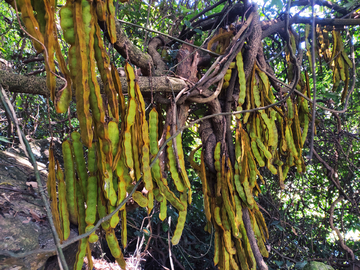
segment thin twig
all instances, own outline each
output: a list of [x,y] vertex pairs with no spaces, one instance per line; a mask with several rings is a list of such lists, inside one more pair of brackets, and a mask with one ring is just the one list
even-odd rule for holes
[[336,233],[339,239],[340,245],[342,248],[350,254],[352,261],[355,261],[355,258],[353,250],[352,250],[346,245],[344,240],[339,230],[339,229],[334,226],[333,219],[334,211],[336,204],[344,199],[344,197],[340,195],[331,205],[330,210],[330,216],[329,220],[330,226]]
[[118,21],[122,23],[123,23],[139,28],[144,29],[150,32],[153,32],[157,34],[162,35],[171,39],[175,40],[184,44],[186,44],[195,48],[199,50],[201,50],[205,52],[210,53],[217,56],[221,56],[220,55],[208,50],[195,45],[188,42],[182,40],[169,35],[158,31],[147,28],[139,25],[124,21],[119,19]]
[[[174,267],[172,257],[171,247],[170,240],[170,228],[168,231],[168,240],[167,238],[168,242],[169,256],[170,263],[171,269],[172,270],[174,270]],[[169,229],[171,226],[171,216],[169,216],[168,219]]]

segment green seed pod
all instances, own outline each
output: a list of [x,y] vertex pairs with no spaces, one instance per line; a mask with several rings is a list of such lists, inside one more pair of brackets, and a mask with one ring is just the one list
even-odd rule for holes
[[73,224],[78,224],[78,213],[77,208],[76,193],[75,174],[73,158],[71,148],[70,142],[67,140],[65,141],[64,141],[62,145],[62,149],[64,161],[65,172],[66,188],[66,199],[67,201],[70,220]]
[[97,192],[98,188],[97,183],[98,181],[96,176],[90,176],[88,180],[87,187],[87,198],[86,202],[87,206],[85,213],[86,217],[85,218],[86,224],[90,225],[94,224],[96,220],[96,214],[97,196]]
[[86,256],[86,252],[88,243],[88,238],[84,238],[80,240],[78,250],[76,256],[76,261],[74,265],[74,270],[81,270],[83,265],[84,257]]
[[[109,223],[111,228],[115,228],[120,221],[119,215],[119,211],[117,211],[110,219]],[[116,207],[109,204],[108,205],[108,212],[111,213],[116,209]]]
[[[98,189],[98,200],[97,209],[99,216],[100,219],[108,215],[107,209],[105,199],[102,192],[100,186]],[[110,228],[110,226],[109,221],[106,221],[101,224],[101,225],[104,230],[109,230]]]
[[246,94],[246,81],[244,69],[242,53],[240,52],[239,52],[236,57],[236,63],[238,70],[239,81],[240,89],[238,103],[240,107],[244,102]]
[[66,188],[64,180],[64,175],[61,169],[58,160],[57,163],[57,167],[56,176],[58,180],[58,191],[59,211],[60,215],[63,234],[63,240],[67,240],[70,235],[70,224],[69,215],[66,197]]
[[[94,243],[98,241],[99,239],[98,234],[97,236],[95,232],[91,234],[90,235],[88,239],[89,243]],[[85,229],[85,231],[86,233],[93,229],[94,227],[94,225],[88,225]]]
[[175,231],[171,241],[173,245],[177,245],[179,243],[186,220],[187,210],[183,211],[180,211],[179,214]]
[[[179,175],[177,168],[176,162],[176,158],[174,154],[174,152],[172,148],[172,140],[170,140],[167,145],[168,146],[167,148],[168,164],[171,175],[176,187],[179,192],[183,192],[185,191],[185,187],[183,182]],[[167,130],[166,137],[167,138],[171,137],[170,136],[170,127],[169,125]]]
[[220,234],[218,230],[215,231],[214,244],[214,259],[213,259],[215,267],[219,262],[220,256],[221,241]]
[[164,199],[160,202],[160,211],[159,216],[160,220],[164,221],[166,219],[167,215],[167,202],[166,198],[162,198]]
[[132,196],[135,202],[139,204],[139,206],[143,207],[147,207],[148,205],[148,199],[139,191],[135,191],[135,192]]
[[218,226],[222,227],[222,222],[220,212],[220,207],[216,206],[214,210],[214,215],[215,221]]
[[185,210],[186,206],[186,204],[185,204],[179,200],[176,196],[169,188],[166,184],[165,186],[162,181],[157,182],[157,183],[159,187],[160,191],[171,204],[172,205],[180,212]]
[[233,247],[231,237],[231,231],[229,230],[225,230],[223,234],[223,238],[226,249],[229,254],[236,254],[236,249]]
[[85,195],[87,187],[87,178],[88,178],[83,149],[83,146],[80,140],[81,135],[77,132],[75,131],[71,133],[71,134],[73,150],[74,157],[76,165],[76,170],[78,175],[80,179],[82,192]]
[[116,237],[113,229],[111,229],[106,231],[106,240],[109,247],[111,253],[116,260],[117,258],[117,261],[122,269],[125,269],[126,267],[126,263],[123,257],[123,255],[117,239]]

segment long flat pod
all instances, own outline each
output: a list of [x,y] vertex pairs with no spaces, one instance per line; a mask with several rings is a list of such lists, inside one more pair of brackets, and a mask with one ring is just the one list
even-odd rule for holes
[[61,226],[63,233],[63,240],[67,240],[70,234],[70,224],[69,215],[66,197],[66,188],[64,180],[64,176],[63,172],[60,167],[58,160],[57,162],[57,166],[56,177],[58,180],[58,192],[59,210],[61,221]]
[[[172,146],[172,140],[170,140],[167,145],[167,151],[168,163],[169,169],[171,173],[171,176],[174,182],[176,187],[179,192],[183,192],[185,191],[185,187],[183,182],[177,170],[176,160]],[[170,136],[170,126],[168,126],[166,134],[166,135],[167,140]]]
[[85,193],[86,195],[87,185],[87,180],[88,178],[84,155],[83,146],[80,140],[81,135],[77,132],[75,131],[71,133],[73,152],[76,166],[76,170],[81,182],[81,189],[84,195]]
[[55,48],[55,43],[57,42],[57,38],[55,29],[54,12],[51,11],[55,9],[55,0],[44,0],[43,3],[45,4],[46,14],[45,18],[46,20],[46,32],[44,40],[44,44],[47,49],[47,58],[45,62],[45,66],[47,78],[46,83],[47,81],[47,86],[50,91],[50,97],[53,102],[55,102],[55,94],[56,82],[54,73],[55,71],[55,64],[54,60]]
[[[88,60],[89,83],[90,91],[90,103],[93,116],[97,126],[98,137],[99,136],[104,139],[106,138],[105,131],[102,129],[105,129],[105,109],[103,99],[100,92],[100,88],[98,83],[95,69],[96,67],[97,53],[95,53],[97,49],[98,44],[97,36],[95,33],[95,28],[98,27],[95,10],[93,5],[91,5],[90,8],[85,10],[88,12],[87,16],[90,16],[91,19],[86,27],[87,27],[87,33],[89,41],[88,48],[87,46]],[[98,64],[98,70],[100,70],[99,63]]]
[[113,229],[108,229],[110,230],[106,230],[106,240],[107,242],[111,253],[117,261],[122,269],[125,269],[126,267],[126,263],[123,257],[123,255],[117,239],[115,233]]
[[179,211],[184,211],[184,210],[186,207],[187,203],[184,203],[177,198],[175,194],[169,189],[168,185],[164,185],[162,180],[161,182],[161,180],[157,182],[160,191],[171,204]]
[[176,142],[177,151],[178,157],[178,163],[180,167],[179,169],[182,177],[183,181],[188,189],[189,194],[188,195],[189,204],[191,204],[192,198],[192,194],[191,185],[188,177],[187,174],[185,166],[185,160],[182,143],[181,133],[177,135],[175,140]]
[[[97,210],[100,219],[108,215],[108,213],[106,205],[106,201],[104,197],[102,189],[100,183],[100,179],[98,179],[98,193]],[[101,225],[104,230],[108,230],[110,227],[109,221],[106,221],[101,224]]]
[[[186,206],[184,210],[179,212],[179,214],[175,231],[171,241],[173,245],[177,245],[179,243],[186,220],[187,210]],[[187,196],[186,193],[181,193],[180,196],[180,201],[184,204],[186,205],[187,200]]]
[[[40,28],[38,22],[35,17],[34,14],[33,8],[31,4],[31,0],[17,0],[18,7],[20,8],[21,14],[26,28],[30,35],[34,37],[42,43],[44,43],[44,38],[40,31]],[[41,53],[44,50],[42,45],[38,42],[34,40],[33,41],[34,46],[37,51],[37,53]]]
[[151,174],[151,170],[149,165],[150,163],[150,144],[149,133],[148,122],[146,121],[146,117],[145,104],[140,88],[137,82],[135,80],[135,85],[136,97],[139,104],[139,108],[141,113],[140,116],[141,133],[143,142],[142,149],[142,165],[143,177],[145,185],[145,188],[150,192],[152,192],[153,186]]
[[139,120],[136,116],[135,121],[136,119],[135,124],[131,127],[131,131],[132,141],[133,142],[132,147],[134,165],[135,173],[136,180],[138,181],[142,175],[141,166],[140,168],[141,152],[142,144],[143,144],[140,138],[141,138],[141,130]]
[[61,229],[60,216],[58,208],[56,186],[55,164],[54,152],[52,147],[50,145],[49,152],[49,164],[48,168],[49,172],[48,177],[48,181],[47,186],[51,201],[51,210],[54,222],[55,227],[61,241],[62,239],[63,241],[63,232]]
[[133,152],[132,148],[133,148],[131,129],[135,122],[135,117],[137,110],[137,105],[135,97],[135,76],[134,71],[130,64],[126,63],[125,68],[128,84],[128,92],[130,99],[128,102],[128,105],[126,117],[126,122],[123,140],[123,144],[125,156],[126,164],[130,170],[130,176],[135,179]]
[[106,0],[108,14],[106,18],[107,23],[108,31],[110,37],[110,41],[111,43],[115,43],[116,41],[116,36],[115,17],[115,8],[113,4],[113,0]]
[[[76,195],[78,210],[78,226],[79,234],[81,234],[85,233],[86,224],[85,219],[85,208],[84,201],[85,203],[84,197],[81,190],[80,189],[80,182],[78,179],[76,182]],[[79,243],[79,246],[74,267],[75,270],[81,270],[82,268],[84,258],[86,255],[87,248],[88,244],[88,237],[81,239]]]
[[[115,86],[112,74],[112,72],[117,72],[114,66],[110,64],[110,60],[105,48],[102,38],[100,28],[98,24],[99,23],[95,23],[94,47],[95,51],[95,56],[99,72],[100,72],[101,78],[103,82],[106,95],[110,108],[112,115],[118,122],[119,118],[119,114],[118,101],[116,96],[117,92]],[[93,16],[96,22],[97,20],[96,12],[94,10]]]
[[86,222],[88,226],[90,226],[94,224],[96,220],[97,210],[96,211],[97,199],[97,190],[98,188],[97,183],[98,181],[97,176],[90,176],[88,180],[86,201],[87,207],[85,211],[85,222]]
[[124,209],[120,211],[121,217],[121,241],[124,249],[127,245],[127,212],[125,207]]
[[244,104],[244,102],[246,94],[246,81],[244,69],[242,53],[240,52],[239,52],[236,57],[236,63],[238,71],[239,80],[240,90],[238,102],[239,106],[243,106],[241,105]]
[[56,38],[55,48],[56,54],[56,56],[59,64],[60,70],[64,75],[67,82],[67,87],[57,92],[55,98],[55,102],[56,112],[59,113],[65,113],[67,110],[69,106],[71,99],[72,95],[72,91],[71,89],[72,83],[69,71],[67,67],[66,66],[65,61],[61,52],[61,48]]
[[111,71],[113,79],[115,90],[117,91],[118,97],[119,108],[121,120],[121,123],[125,123],[125,117],[126,113],[125,108],[126,110],[125,103],[125,99],[124,95],[122,91],[122,87],[119,74],[116,68],[112,63],[111,65]]
[[70,220],[73,224],[77,224],[78,222],[77,202],[76,199],[76,189],[75,176],[74,163],[71,148],[70,142],[68,140],[64,141],[62,145],[62,149],[64,161],[65,172],[66,188],[66,197],[69,213]]
[[209,222],[211,222],[211,217],[212,217],[211,213],[210,204],[209,194],[208,196],[209,189],[207,181],[205,164],[203,151],[201,154],[201,161],[200,168],[201,172],[200,177],[202,182],[203,192],[203,196],[205,213],[206,217]]
[[124,95],[122,91],[122,87],[119,74],[117,70],[113,64],[111,64],[111,71],[112,77],[114,84],[115,89],[117,92],[118,96],[118,100],[120,115],[120,119],[121,127],[119,131],[119,140],[116,153],[113,149],[113,158],[114,156],[113,165],[113,170],[115,170],[117,166],[118,162],[122,155],[124,133],[126,125],[126,110],[125,99]]
[[76,40],[75,39],[76,63],[76,75],[75,79],[76,101],[77,111],[78,117],[80,124],[80,128],[82,141],[86,147],[90,147],[92,143],[93,134],[92,127],[92,118],[90,112],[90,106],[89,99],[90,93],[88,79],[88,63],[87,48],[88,44],[86,43],[85,34],[85,29],[83,20],[82,9],[82,3],[77,1],[73,3],[74,9],[74,25]]

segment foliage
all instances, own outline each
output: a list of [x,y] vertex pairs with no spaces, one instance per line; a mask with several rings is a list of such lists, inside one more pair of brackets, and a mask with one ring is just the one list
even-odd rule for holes
[[[345,112],[339,113],[320,108],[316,110],[313,160],[309,160],[311,135],[300,145],[299,138],[295,139],[298,152],[304,151],[298,158],[297,171],[294,167],[288,168],[287,178],[278,180],[279,168],[285,169],[290,154],[277,148],[268,147],[272,143],[266,134],[271,128],[264,126],[261,139],[275,157],[286,165],[276,164],[275,172],[271,173],[266,168],[259,168],[258,180],[261,190],[256,200],[266,221],[269,237],[265,242],[270,255],[265,261],[271,269],[302,269],[307,261],[316,260],[327,261],[337,269],[345,269],[353,262],[338,240],[338,236],[330,225],[331,219],[344,236],[344,242],[355,254],[355,260],[359,255],[359,243],[357,235],[360,229],[358,202],[360,186],[360,143],[359,134],[360,102],[358,81],[352,87],[353,71],[357,70],[360,51],[358,42],[359,30],[357,24],[340,27],[318,26],[316,30],[317,47],[314,78],[312,72],[311,52],[306,43],[312,39],[304,24],[298,23],[289,28],[289,41],[282,29],[262,39],[264,57],[275,72],[276,78],[289,83],[294,79],[290,71],[301,67],[301,75],[298,90],[311,98],[313,89],[313,79],[316,78],[317,103],[334,111],[343,109],[345,97],[353,90]],[[209,227],[205,216],[202,183],[199,172],[191,167],[188,159],[190,152],[200,144],[207,145],[199,133],[200,124],[182,133],[182,146],[187,173],[191,183],[192,204],[188,206],[185,228],[180,243],[172,249],[178,267],[211,269],[213,263],[215,231],[223,232],[213,219],[214,230]],[[185,30],[196,32],[192,38],[193,44],[200,45],[219,34],[193,26],[192,18],[214,2],[154,1],[149,3],[133,0],[126,4],[116,4],[116,16],[120,19],[178,37]],[[67,138],[73,130],[80,128],[85,151],[91,147],[85,129],[89,131],[99,127],[94,136],[105,144],[109,138],[100,136],[102,131],[106,133],[105,116],[95,119],[95,128],[87,128],[91,117],[79,115],[84,108],[70,101],[70,114],[57,114],[52,106],[48,109],[45,97],[14,93],[11,100],[14,104],[24,132],[35,138],[49,137],[48,126],[49,120],[56,121],[53,125],[53,136]],[[1,6],[0,28],[5,32],[1,35],[0,57],[10,62],[14,72],[24,74],[36,71],[37,76],[45,76],[46,63],[42,60],[26,61],[36,55],[31,42],[23,33],[10,6]],[[159,206],[156,202],[151,218],[151,238],[146,230],[142,230],[139,221],[145,218],[147,213],[138,210],[128,215],[128,221],[133,216],[137,223],[129,231],[128,238],[144,237],[145,241],[143,245],[154,256],[145,263],[147,269],[158,269],[161,264],[169,266],[168,243],[168,232],[174,233],[179,213],[170,203],[167,207],[167,215],[172,221],[171,227],[158,218]],[[270,1],[258,10],[261,21],[285,20],[287,3],[280,1]],[[146,30],[123,24],[123,29],[131,42],[146,53],[150,40],[157,35]],[[273,103],[282,98],[274,88],[267,95],[261,94],[261,104],[256,104],[257,97],[250,101],[250,93],[239,105],[244,104],[242,109],[251,109]],[[242,120],[232,117],[231,128],[242,133],[241,145],[246,145],[246,135],[251,141],[251,125],[256,123],[256,117],[250,116],[247,124],[244,116]],[[177,63],[176,58],[180,44],[166,40],[166,45],[158,49],[168,54],[164,60],[171,68]],[[105,62],[110,60],[118,66],[124,66],[126,57],[112,47],[106,38],[104,44],[110,57],[102,55]],[[333,8],[316,6],[319,18],[339,18],[344,15],[335,3]],[[190,108],[189,120],[195,120],[207,115],[212,106],[195,103]],[[293,93],[290,103],[278,105],[279,110],[286,115],[286,122],[291,118],[290,106],[302,107],[303,99]],[[260,84],[261,70],[255,70],[248,80],[248,87],[267,87],[266,83]],[[210,163],[202,158],[198,150],[195,154],[195,164],[206,163],[209,181],[216,181],[215,171],[210,171]],[[290,8],[291,16],[311,16],[311,6],[295,7]],[[158,112],[163,115],[160,126],[170,124],[167,118],[172,112],[167,106],[158,104]],[[60,47],[66,61],[71,61],[71,56],[65,55],[70,47],[64,41],[64,34],[60,31]],[[14,131],[6,129],[6,122],[2,122],[0,136],[16,139]],[[169,186],[181,200],[182,191],[170,181],[173,176],[168,175]],[[352,57],[349,52],[353,45],[355,61],[354,70],[346,61],[346,55]],[[223,3],[207,12],[206,16],[215,15],[227,6]],[[140,96],[130,95],[125,100],[130,112],[130,100],[134,99],[139,104],[143,103]],[[351,3],[341,6],[356,16],[358,7]],[[292,46],[293,52],[301,62],[299,67],[294,64],[288,45]],[[98,65],[91,76],[105,76],[97,58]],[[103,149],[103,163],[110,164],[113,157]],[[125,256],[139,251],[133,242],[126,250]],[[122,124],[130,120],[120,113],[120,131],[124,131]],[[279,134],[286,131],[277,119],[275,128]],[[222,108],[227,101],[223,89],[219,98]],[[300,132],[304,133],[306,122],[302,111]],[[219,171],[223,174],[237,174],[229,168]],[[242,206],[251,208],[254,203],[244,200]],[[331,208],[340,195],[346,198]],[[114,109],[111,98],[107,93],[110,110]],[[248,157],[248,162],[252,160],[260,165],[259,158]],[[79,80],[69,67],[73,82]],[[231,244],[221,251],[223,255],[231,249]],[[103,226],[109,236],[115,232]],[[111,196],[104,190],[105,199],[111,200]],[[106,112],[116,119],[116,111]],[[120,239],[124,237],[123,226],[119,232]],[[148,118],[148,112],[142,112],[145,122]],[[289,126],[293,125],[293,133],[298,127],[290,121]],[[205,74],[206,69],[198,73],[199,78]],[[251,152],[249,143],[243,150]],[[115,208],[113,203],[104,214]],[[130,171],[137,169],[126,163]],[[146,108],[150,100],[145,96]],[[271,108],[265,112],[271,117]],[[260,184],[260,175],[266,180]],[[262,254],[266,256],[267,250],[262,249]],[[234,144],[239,143],[238,139],[233,138]],[[339,50],[337,46],[343,46],[343,52]],[[311,113],[307,114],[311,125]],[[205,226],[210,234],[202,230]],[[54,98],[51,105],[57,105]],[[119,137],[125,140],[123,132]],[[258,244],[262,238],[257,235]],[[133,74],[128,70],[129,79]],[[137,118],[138,124],[144,119]],[[243,166],[244,158],[238,166]],[[161,183],[154,181],[155,187]],[[110,27],[106,30],[112,35]],[[235,75],[245,71],[238,70]],[[109,80],[116,80],[110,75]],[[215,213],[212,205],[211,214]],[[237,240],[233,234],[232,241]],[[94,114],[94,103],[91,108]],[[143,147],[146,143],[137,145]]]

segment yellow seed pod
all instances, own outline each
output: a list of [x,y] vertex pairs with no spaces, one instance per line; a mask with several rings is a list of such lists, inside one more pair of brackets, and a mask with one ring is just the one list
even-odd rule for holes
[[214,259],[213,259],[215,267],[219,262],[220,256],[221,243],[221,239],[220,234],[218,230],[215,231],[214,244]]
[[63,233],[63,240],[67,240],[70,234],[70,224],[69,215],[66,197],[66,189],[64,179],[64,175],[61,169],[58,161],[56,161],[57,165],[56,177],[58,180],[58,194],[59,208],[59,212],[61,220],[61,226]]
[[76,256],[76,261],[74,265],[74,270],[80,270],[82,269],[84,257],[86,256],[86,252],[88,243],[88,239],[86,238],[84,238],[80,240],[78,250]]
[[242,53],[240,52],[239,52],[236,57],[236,63],[238,70],[239,81],[240,89],[238,103],[240,106],[245,103],[244,102],[246,94],[246,82],[244,69]]
[[[171,241],[173,245],[177,245],[179,242],[185,225],[187,212],[187,208],[186,206],[184,211],[180,211],[179,214],[175,231]],[[181,193],[180,196],[180,201],[184,204],[186,204],[187,200],[187,194],[185,193]]]
[[126,208],[123,210],[121,210],[121,241],[124,249],[125,248],[127,247],[127,213]]
[[[183,182],[179,175],[177,167],[176,160],[172,146],[172,140],[170,140],[167,145],[168,164],[170,172],[171,172],[172,180],[173,178],[176,187],[179,192],[183,192],[185,191],[185,187]],[[166,134],[166,138],[169,138],[170,136],[170,126],[168,126]]]
[[135,192],[132,197],[133,197],[134,201],[140,205],[142,207],[147,207],[148,205],[148,199],[139,191],[135,191]]
[[111,229],[106,231],[106,240],[107,242],[111,253],[117,261],[122,269],[125,269],[126,267],[126,263],[123,257],[123,255],[117,239],[116,237],[113,229]]

